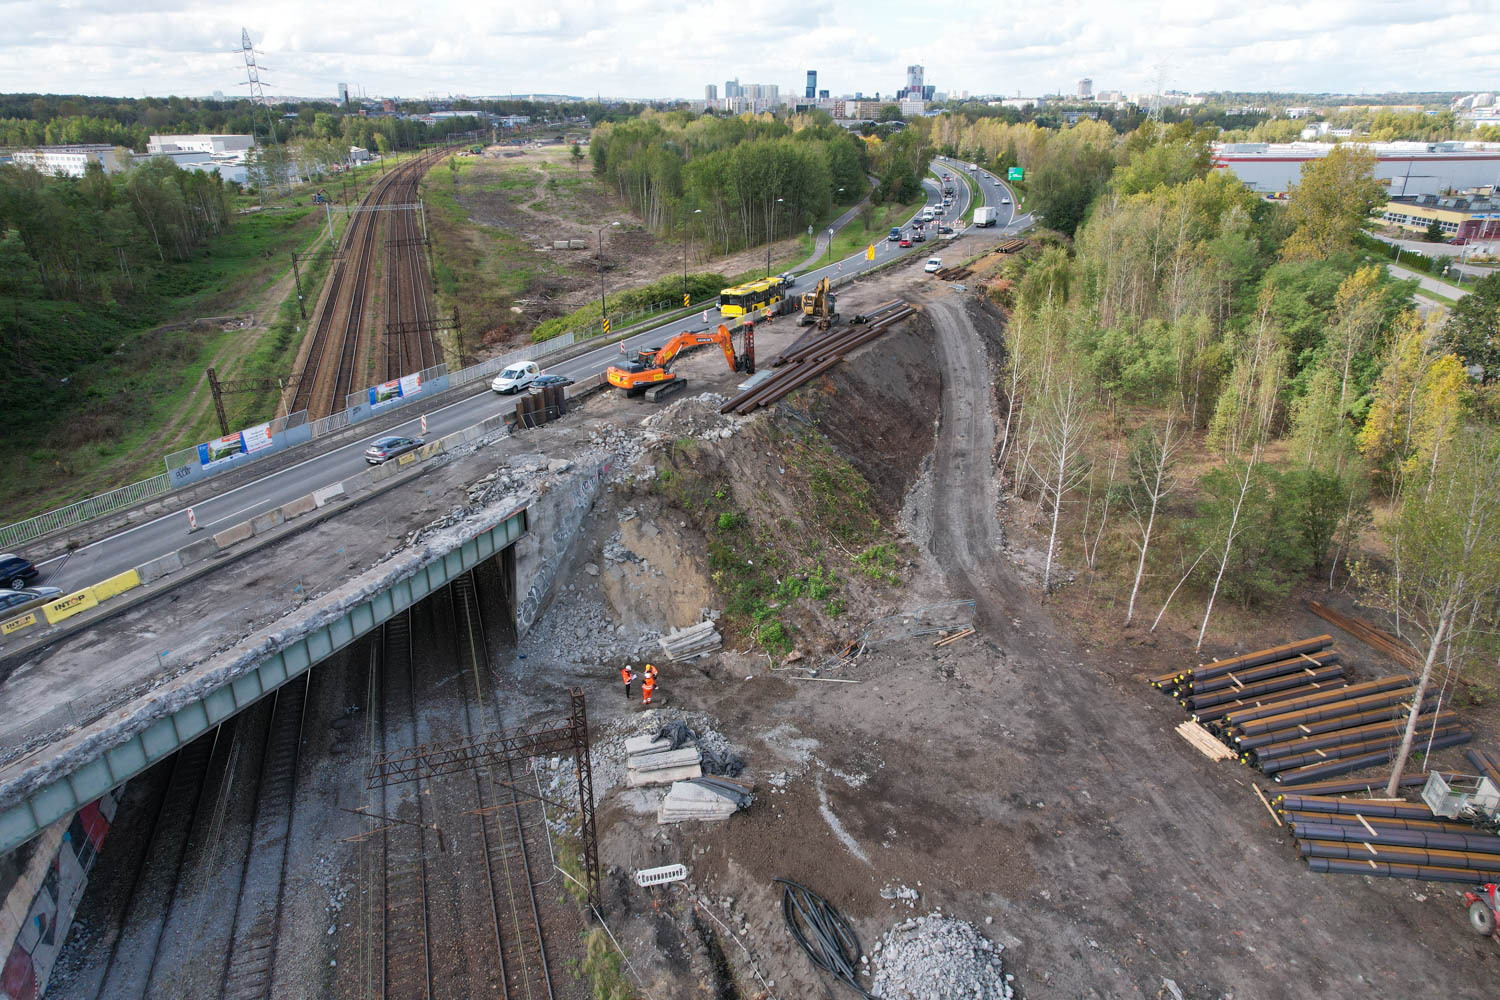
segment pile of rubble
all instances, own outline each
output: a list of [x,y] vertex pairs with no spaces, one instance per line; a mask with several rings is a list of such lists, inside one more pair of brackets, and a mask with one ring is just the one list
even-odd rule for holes
[[746,784],[727,778],[710,776],[674,782],[658,810],[658,823],[667,824],[694,820],[705,821],[719,821],[727,819],[735,812],[750,805],[753,800],[751,790]]
[[640,660],[652,654],[659,634],[650,630],[634,633],[625,626],[612,621],[612,613],[602,602],[583,597],[576,584],[563,584],[546,614],[539,618],[521,641],[518,652],[528,658],[537,658],[545,662],[560,661],[567,664],[613,665],[623,660]]
[[675,440],[687,437],[710,440],[731,438],[740,424],[735,418],[719,414],[719,408],[727,401],[727,397],[710,392],[685,398],[664,409],[652,414],[641,421],[642,427],[658,431],[665,437]]
[[626,761],[626,785],[632,788],[658,784],[670,784],[678,780],[697,778],[702,775],[702,755],[696,745],[674,748],[672,740],[656,735],[643,735],[629,738],[625,741]]
[[874,947],[872,993],[886,1000],[934,1000],[963,997],[967,1000],[1011,1000],[1013,977],[1004,973],[1001,961],[1002,946],[984,937],[971,923],[937,913],[896,924]]

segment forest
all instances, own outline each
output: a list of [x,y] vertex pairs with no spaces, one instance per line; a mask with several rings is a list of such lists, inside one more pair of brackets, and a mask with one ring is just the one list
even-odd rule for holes
[[732,250],[788,235],[827,219],[833,206],[856,202],[868,187],[867,174],[877,177],[873,200],[908,201],[918,194],[932,152],[917,135],[898,134],[885,141],[853,136],[822,114],[779,120],[769,115],[726,117],[647,112],[631,122],[599,125],[590,140],[593,172],[626,199],[648,227],[662,235],[677,233],[689,218],[718,251]]
[[1452,309],[1414,308],[1414,283],[1394,279],[1361,249],[1362,229],[1384,197],[1370,153],[1347,145],[1308,165],[1288,204],[1266,202],[1206,163],[1203,138],[1189,122],[1167,127],[1148,123],[1118,141],[1099,128],[1049,135],[997,122],[955,128],[939,120],[935,141],[1036,167],[1035,191],[1048,170],[1081,163],[1067,207],[1088,195],[1070,239],[1056,234],[1034,258],[1013,262],[991,291],[1008,310],[998,465],[1007,492],[1028,502],[1047,545],[1042,588],[1057,590],[1064,556],[1125,624],[1154,630],[1172,603],[1193,621],[1200,648],[1218,612],[1271,606],[1301,586],[1353,588],[1426,657],[1426,680],[1450,681],[1462,669],[1484,664],[1470,680],[1493,692],[1500,590],[1500,273],[1484,278]]

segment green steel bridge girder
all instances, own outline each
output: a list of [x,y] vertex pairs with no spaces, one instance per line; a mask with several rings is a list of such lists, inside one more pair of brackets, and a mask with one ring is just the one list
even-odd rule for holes
[[357,605],[353,605],[337,618],[270,654],[236,678],[209,692],[206,696],[164,716],[70,772],[50,780],[0,812],[0,853],[15,849],[53,823],[137,775],[294,678],[519,540],[527,531],[527,511],[523,508]]

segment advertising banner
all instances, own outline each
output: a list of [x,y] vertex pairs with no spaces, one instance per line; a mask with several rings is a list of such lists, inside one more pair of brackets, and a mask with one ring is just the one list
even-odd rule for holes
[[400,396],[408,396],[413,395],[419,392],[421,387],[420,373],[414,373],[402,377],[399,381]]
[[206,468],[230,459],[241,453],[243,449],[243,441],[241,435],[237,433],[198,445],[200,465]]
[[269,446],[273,443],[273,438],[269,423],[265,423],[246,429],[241,432],[244,453],[253,453]]
[[372,408],[378,408],[384,404],[390,404],[401,396],[401,380],[392,380],[369,389],[369,398]]

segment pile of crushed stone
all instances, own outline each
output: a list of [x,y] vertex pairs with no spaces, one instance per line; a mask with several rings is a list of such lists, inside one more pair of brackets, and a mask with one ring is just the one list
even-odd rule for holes
[[1001,961],[1002,946],[986,938],[969,922],[935,913],[896,924],[874,947],[872,993],[884,1000],[1008,1000],[1012,997],[1011,977],[1004,973]]

